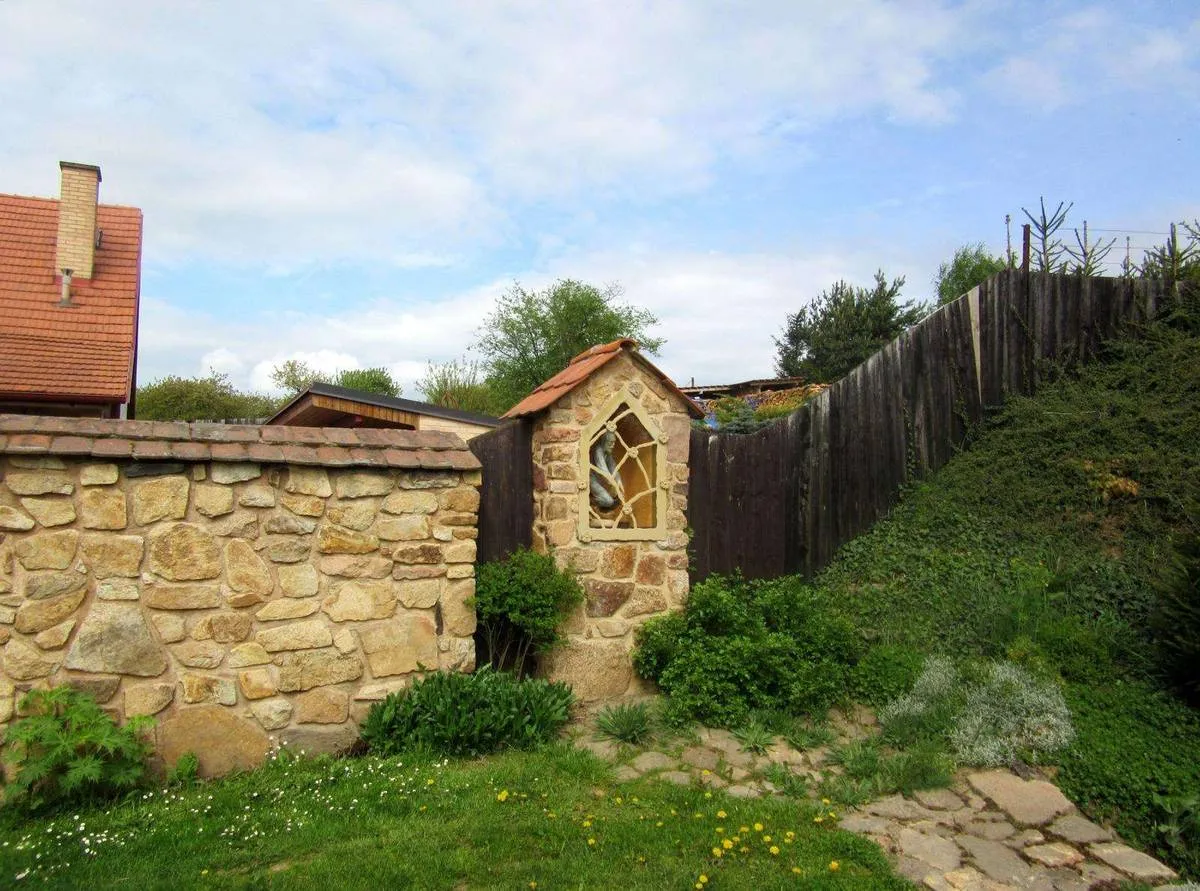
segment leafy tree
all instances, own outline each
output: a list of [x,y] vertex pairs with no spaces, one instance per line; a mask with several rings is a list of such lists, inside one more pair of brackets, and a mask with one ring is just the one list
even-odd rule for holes
[[211,371],[207,377],[185,378],[172,375],[163,377],[137,389],[135,414],[139,420],[219,420],[235,418],[265,418],[275,413],[279,402],[268,395],[238,392],[225,374]]
[[444,407],[492,415],[502,414],[506,407],[498,404],[489,381],[483,376],[479,363],[467,360],[454,360],[440,364],[429,363],[424,377],[417,382],[417,387],[427,402]]
[[776,371],[779,376],[800,376],[812,381],[827,382],[840,378],[925,315],[929,307],[923,303],[900,304],[897,299],[905,280],[900,276],[889,283],[881,270],[876,272],[874,288],[864,288],[839,281],[797,313],[788,315],[782,338],[775,338],[777,348]]
[[291,396],[299,394],[315,383],[324,383],[394,397],[401,396],[402,389],[384,367],[376,367],[361,369],[343,369],[330,374],[323,373],[301,360],[290,359],[274,367],[271,373],[272,381]]
[[1005,269],[1007,265],[1003,258],[993,257],[987,250],[984,244],[980,243],[965,245],[956,250],[951,260],[940,265],[934,283],[939,305],[944,305],[953,301],[995,274]]
[[498,405],[508,409],[541,383],[563,369],[574,356],[594,345],[628,337],[637,340],[645,352],[656,353],[664,341],[647,335],[647,329],[657,324],[657,318],[647,310],[617,302],[624,291],[616,284],[603,289],[570,279],[564,279],[541,291],[528,291],[516,283],[500,297],[495,309],[483,322],[476,345],[484,358],[484,366]]

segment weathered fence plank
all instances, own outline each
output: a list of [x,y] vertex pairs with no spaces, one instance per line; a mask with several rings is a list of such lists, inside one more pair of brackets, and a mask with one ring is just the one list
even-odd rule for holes
[[483,465],[478,527],[477,558],[481,563],[501,559],[519,547],[531,546],[534,508],[533,494],[532,423],[519,419],[469,440],[468,447]]
[[780,423],[750,436],[692,431],[689,502],[694,580],[736,570],[753,579],[793,572],[814,572],[828,564],[839,546],[865,530],[890,509],[902,484],[913,474],[921,476],[941,468],[964,444],[971,427],[1012,394],[1032,394],[1048,362],[1085,360],[1095,355],[1102,341],[1129,325],[1153,317],[1165,293],[1161,282],[1008,271],[998,274],[980,286],[976,299],[968,295],[938,310]]

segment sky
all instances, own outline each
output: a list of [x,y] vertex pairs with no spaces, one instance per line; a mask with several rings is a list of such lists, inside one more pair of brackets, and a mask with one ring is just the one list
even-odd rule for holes
[[56,197],[59,159],[100,165],[102,203],[140,206],[145,220],[138,380],[225,372],[241,388],[270,391],[272,366],[296,357],[324,370],[385,365],[413,398],[427,363],[469,357],[481,322],[512,283],[540,289],[563,277],[624,287],[624,300],[653,311],[665,344],[655,361],[677,382],[713,384],[773,375],[775,337],[791,314],[839,279],[869,285],[875,270],[906,278],[905,299],[929,298],[938,266],[967,242],[1004,252],[1007,213],[1018,245],[1024,208],[1073,200],[1069,225],[1113,230],[1118,253],[1157,244],[1170,221],[1200,218],[1200,3],[1189,0],[1123,2],[806,0],[605,2],[321,0],[0,0],[0,192]]

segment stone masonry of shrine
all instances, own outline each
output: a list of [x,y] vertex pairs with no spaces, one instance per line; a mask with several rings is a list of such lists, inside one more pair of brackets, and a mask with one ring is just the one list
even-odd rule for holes
[[480,465],[456,436],[437,432],[267,427],[0,416],[0,729],[7,725],[27,689],[66,683],[91,693],[113,716],[154,715],[157,750],[167,764],[192,750],[206,776],[259,764],[275,742],[310,751],[335,751],[351,744],[368,706],[427,670],[472,670],[475,662],[473,597]]

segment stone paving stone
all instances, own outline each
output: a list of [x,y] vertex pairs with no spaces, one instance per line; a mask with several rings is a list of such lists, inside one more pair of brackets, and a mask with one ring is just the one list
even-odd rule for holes
[[1015,848],[1020,849],[1033,845],[1039,845],[1046,841],[1044,834],[1036,830],[1027,829],[1009,838],[1005,839],[1006,843]]
[[686,786],[691,785],[692,779],[691,775],[685,772],[673,770],[658,774],[655,778],[661,780],[680,786]]
[[994,841],[1000,841],[1010,837],[1016,832],[1012,825],[1004,821],[987,821],[973,820],[962,825],[963,832],[976,837]]
[[916,790],[912,796],[921,804],[929,809],[951,811],[958,810],[964,807],[962,799],[949,789],[931,789],[927,790]]
[[901,820],[930,819],[936,818],[936,813],[905,799],[900,795],[893,795],[867,804],[863,810],[872,815]]
[[677,760],[659,752],[650,751],[643,753],[635,758],[632,763],[633,767],[642,772],[659,770],[678,767]]
[[961,863],[961,851],[954,842],[937,836],[924,834],[910,828],[906,828],[901,831],[897,840],[899,850],[901,854],[923,862],[942,872],[958,868]]
[[728,787],[725,791],[731,796],[737,798],[749,799],[761,797],[761,791],[753,786],[739,784]]
[[1052,869],[1064,867],[1072,867],[1083,861],[1084,857],[1079,851],[1063,842],[1055,842],[1048,844],[1039,844],[1026,847],[1022,852],[1023,856],[1030,860]]
[[1132,878],[1147,883],[1167,881],[1176,878],[1177,874],[1168,867],[1150,856],[1117,842],[1094,844],[1090,847],[1091,855]]
[[1057,787],[1048,782],[1040,780],[1023,780],[1008,771],[995,770],[969,775],[968,782],[981,794],[992,801],[1018,824],[1029,826],[1040,826],[1050,822],[1058,816],[1074,812],[1074,806]]
[[684,750],[681,756],[681,760],[694,767],[713,771],[717,769],[720,759],[718,752],[706,747],[694,746]]
[[955,840],[964,851],[973,858],[975,867],[995,881],[1013,884],[1027,883],[1033,875],[1033,869],[1011,849],[1001,843],[960,834]]
[[1079,815],[1067,815],[1058,819],[1048,826],[1047,831],[1053,835],[1077,844],[1084,844],[1108,841],[1113,839],[1113,832]]
[[845,815],[839,822],[839,827],[848,831],[860,834],[879,834],[886,833],[890,824],[887,820],[881,817],[872,816],[856,813]]
[[638,770],[629,765],[624,765],[616,769],[615,776],[618,782],[625,782],[639,778],[641,774]]

